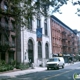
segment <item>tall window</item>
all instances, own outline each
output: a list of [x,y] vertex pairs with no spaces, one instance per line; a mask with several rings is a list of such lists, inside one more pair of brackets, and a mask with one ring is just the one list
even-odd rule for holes
[[30,38],[29,40],[28,43],[28,58],[30,62],[30,64],[34,62],[34,57],[33,46],[33,42]]
[[47,44],[46,42],[45,47],[46,59],[50,58],[49,57],[49,51],[48,42]]
[[42,47],[41,42],[38,42],[38,58],[41,59],[42,59]]
[[11,26],[10,28],[13,32],[15,29],[15,21],[11,20]]
[[4,41],[5,45],[9,45],[9,40],[7,35],[4,35]]
[[47,24],[47,19],[44,20],[44,26],[45,34],[47,37],[48,33]]
[[49,7],[50,6],[44,5],[43,8],[44,6],[44,11],[46,17],[47,15],[47,11]]
[[7,17],[5,17],[5,28],[8,29],[9,27],[8,26],[8,22],[9,18]]
[[15,37],[12,36],[12,46],[15,47]]
[[32,30],[32,18],[28,18],[28,29]]
[[41,24],[40,15],[38,13],[37,18],[37,28],[41,28]]
[[29,50],[33,50],[33,44],[32,40],[29,40],[28,45]]
[[4,35],[4,41],[8,41],[8,39],[7,35]]

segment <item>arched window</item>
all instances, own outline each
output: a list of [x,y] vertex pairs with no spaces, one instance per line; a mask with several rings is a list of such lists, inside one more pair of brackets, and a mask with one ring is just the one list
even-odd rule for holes
[[46,59],[50,58],[49,57],[49,51],[48,42],[47,44],[46,42],[45,47]]
[[42,47],[41,42],[38,42],[38,58],[41,59],[42,57]]
[[31,64],[32,63],[34,62],[34,58],[33,47],[33,43],[31,39],[28,41],[28,58]]
[[28,48],[29,50],[33,50],[33,44],[32,40],[29,40],[28,44]]

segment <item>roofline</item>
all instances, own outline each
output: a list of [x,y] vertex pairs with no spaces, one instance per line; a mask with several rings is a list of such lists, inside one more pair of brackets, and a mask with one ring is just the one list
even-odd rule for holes
[[75,34],[76,34],[73,30],[61,21],[56,17],[53,15],[49,16],[54,19],[52,20],[56,20],[57,22],[58,23],[62,25],[63,27],[67,28]]

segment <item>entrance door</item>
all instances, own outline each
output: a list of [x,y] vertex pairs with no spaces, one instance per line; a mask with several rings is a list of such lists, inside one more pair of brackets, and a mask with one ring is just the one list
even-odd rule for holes
[[5,52],[2,52],[1,55],[1,60],[5,60]]
[[30,62],[31,65],[34,61],[34,57],[33,50],[33,43],[31,39],[28,41],[28,58]]
[[9,60],[8,58],[9,61],[7,62],[11,63],[14,59],[14,52],[9,52]]

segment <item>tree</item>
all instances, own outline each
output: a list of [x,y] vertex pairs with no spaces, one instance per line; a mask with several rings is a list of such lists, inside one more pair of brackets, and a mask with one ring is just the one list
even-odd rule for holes
[[[80,5],[80,0],[75,0],[77,1],[72,0],[72,2],[73,6]],[[80,8],[77,8],[77,10],[75,14],[78,14],[76,15],[80,16]]]
[[[69,0],[7,0],[8,10],[7,8],[6,12],[2,10],[0,10],[0,15],[2,15],[4,13],[6,15],[14,17],[14,18],[16,22],[16,24],[20,23],[24,25],[26,25],[28,19],[31,18],[33,19],[33,15],[34,16],[38,15],[36,14],[39,13],[45,16],[48,16],[49,11],[48,13],[50,7],[53,7],[53,11],[51,12],[55,12],[60,10],[59,9],[62,5],[67,4],[67,1]],[[2,0],[0,2],[1,3]]]

